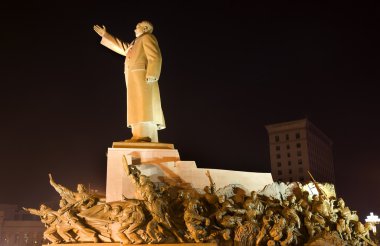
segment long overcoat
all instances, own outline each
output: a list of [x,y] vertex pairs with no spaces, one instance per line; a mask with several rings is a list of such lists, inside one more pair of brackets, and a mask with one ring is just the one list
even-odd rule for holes
[[161,70],[162,59],[157,40],[153,34],[147,33],[140,36],[130,43],[124,42],[108,33],[105,33],[101,40],[101,44],[114,51],[126,57],[125,62],[125,78],[127,90],[127,125],[129,128],[133,124],[144,122],[154,122],[158,127],[158,129],[165,129],[165,123],[161,105],[160,95],[158,81],[149,83],[145,80],[149,76],[159,78]]

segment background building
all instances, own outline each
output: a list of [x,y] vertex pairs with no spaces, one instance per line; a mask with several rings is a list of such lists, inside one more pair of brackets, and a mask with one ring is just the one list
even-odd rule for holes
[[300,120],[275,124],[267,125],[266,128],[268,132],[269,138],[271,169],[274,181],[292,182],[293,181],[308,181],[311,179],[306,171],[309,171],[318,182],[326,182],[335,183],[332,148],[332,141],[321,131],[307,119]]
[[19,209],[17,205],[9,204],[0,204],[0,246],[13,246],[36,245],[43,245],[43,233],[45,229],[43,225],[37,216],[30,215],[24,211]]

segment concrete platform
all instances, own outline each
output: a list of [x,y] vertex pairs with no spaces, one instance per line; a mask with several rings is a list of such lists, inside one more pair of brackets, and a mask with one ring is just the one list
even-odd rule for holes
[[121,142],[113,142],[112,148],[134,148],[157,149],[174,149],[174,145],[169,143],[164,143],[146,142],[135,142],[137,143],[123,141]]

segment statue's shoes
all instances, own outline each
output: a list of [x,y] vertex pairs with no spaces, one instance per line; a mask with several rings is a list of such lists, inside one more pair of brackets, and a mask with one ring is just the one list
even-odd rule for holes
[[125,140],[125,142],[129,142],[133,143],[140,142],[152,142],[150,137],[144,137],[138,138],[132,137],[131,139]]

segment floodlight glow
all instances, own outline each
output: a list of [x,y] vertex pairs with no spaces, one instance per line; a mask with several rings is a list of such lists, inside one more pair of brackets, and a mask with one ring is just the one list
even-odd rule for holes
[[373,214],[373,212],[370,212],[370,215],[366,217],[368,218],[365,219],[366,222],[373,223],[380,223],[380,220],[378,216]]
[[373,212],[370,212],[370,215],[364,220],[367,222],[371,224],[371,228],[374,234],[375,236],[376,234],[376,224],[379,224],[380,222],[380,220],[378,216],[373,214]]

